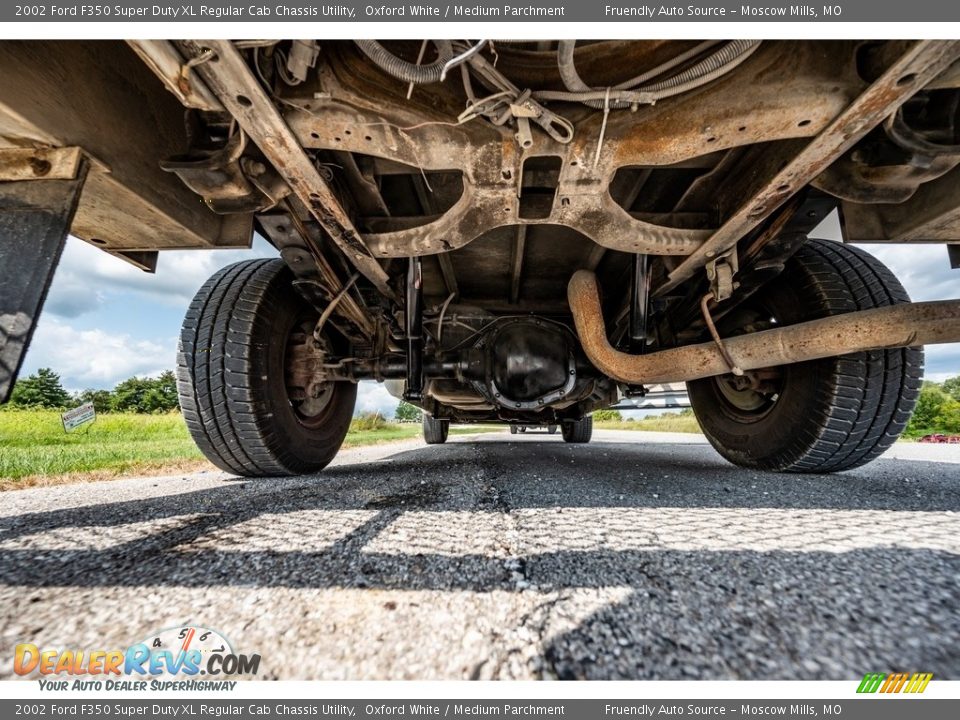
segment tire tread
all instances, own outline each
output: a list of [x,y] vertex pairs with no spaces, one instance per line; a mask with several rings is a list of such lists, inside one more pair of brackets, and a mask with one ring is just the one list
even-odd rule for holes
[[[809,372],[822,372],[823,378],[817,382],[807,417],[782,420],[793,423],[790,440],[767,452],[758,447],[746,454],[742,450],[730,451],[704,427],[708,437],[721,454],[737,464],[768,470],[811,473],[843,471],[860,466],[876,458],[893,444],[906,427],[919,396],[923,373],[923,349],[915,347],[852,353],[847,355],[804,363]],[[811,239],[794,255],[779,282],[792,285],[803,303],[804,319],[809,320],[907,302],[910,297],[890,270],[872,255],[858,248],[830,241]]]
[[182,327],[178,349],[176,373],[181,410],[189,432],[204,455],[219,468],[233,474],[245,476],[278,476],[318,470],[319,464],[306,462],[298,457],[288,438],[282,437],[272,419],[264,378],[256,371],[258,355],[263,352],[262,344],[257,343],[258,327],[277,310],[280,292],[290,292],[279,276],[287,271],[285,263],[277,259],[259,259],[235,263],[217,272],[199,290],[188,308]]

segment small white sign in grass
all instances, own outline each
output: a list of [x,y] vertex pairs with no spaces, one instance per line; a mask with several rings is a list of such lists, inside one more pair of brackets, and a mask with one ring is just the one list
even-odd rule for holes
[[62,421],[65,432],[69,432],[88,423],[92,423],[96,418],[96,413],[93,404],[88,402],[83,404],[78,407],[61,414]]

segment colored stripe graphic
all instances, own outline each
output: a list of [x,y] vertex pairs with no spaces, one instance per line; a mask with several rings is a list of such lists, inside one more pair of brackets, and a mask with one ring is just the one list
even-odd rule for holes
[[856,691],[862,694],[878,693],[887,694],[905,693],[914,694],[923,693],[933,676],[933,673],[891,673],[887,674],[881,673],[866,673]]
[[899,673],[892,673],[887,675],[885,680],[882,685],[879,691],[882,694],[889,693],[899,677]]
[[914,675],[915,680],[911,681],[910,686],[903,692],[916,693],[923,693],[932,678],[932,673],[918,673]]
[[876,692],[885,676],[883,673],[867,673],[864,677],[860,685],[857,690],[857,693],[872,693]]

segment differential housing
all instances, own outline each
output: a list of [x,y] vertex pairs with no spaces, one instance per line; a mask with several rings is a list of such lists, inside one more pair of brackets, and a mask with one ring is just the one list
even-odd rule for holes
[[484,352],[486,373],[480,392],[502,406],[514,409],[537,409],[562,399],[573,391],[577,381],[576,352],[577,342],[569,329],[562,325],[542,318],[511,318],[498,323],[477,342],[475,348]]

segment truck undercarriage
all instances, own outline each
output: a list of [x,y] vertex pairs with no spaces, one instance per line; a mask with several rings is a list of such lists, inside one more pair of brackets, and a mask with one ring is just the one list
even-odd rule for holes
[[567,442],[589,442],[592,413],[659,382],[685,382],[703,431],[724,457],[743,466],[783,471],[828,472],[862,465],[883,452],[904,429],[920,389],[923,344],[960,341],[959,302],[910,303],[901,285],[876,259],[851,245],[808,238],[825,217],[838,210],[845,243],[934,242],[948,245],[950,262],[960,266],[960,42],[946,41],[539,41],[147,41],[115,42],[0,42],[0,237],[2,241],[0,396],[12,385],[67,231],[149,272],[164,249],[246,247],[256,230],[279,250],[280,259],[248,261],[223,269],[200,289],[184,322],[178,359],[181,405],[194,438],[214,464],[244,476],[318,471],[336,455],[352,415],[357,381],[372,379],[425,410],[426,441],[444,442],[450,421],[559,426]]

